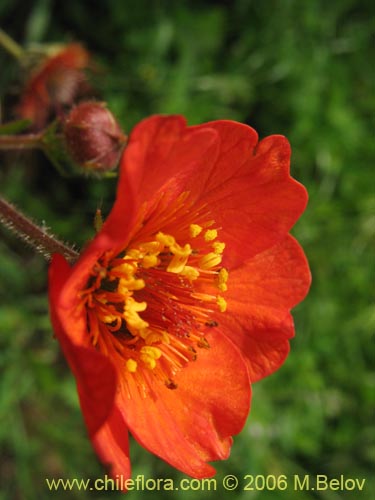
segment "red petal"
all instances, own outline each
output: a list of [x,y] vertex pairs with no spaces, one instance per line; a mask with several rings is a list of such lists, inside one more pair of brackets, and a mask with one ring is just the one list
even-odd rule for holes
[[92,439],[95,450],[103,463],[110,467],[110,474],[115,479],[123,478],[125,480],[131,476],[131,467],[129,455],[129,445],[127,428],[124,420],[118,408],[114,407],[112,414],[103,426],[99,430]]
[[50,293],[50,304],[51,318],[55,333],[60,343],[65,356],[72,371],[75,376],[81,407],[89,433],[92,437],[108,418],[112,408],[115,395],[117,379],[114,368],[107,358],[102,355],[89,344],[78,343],[83,339],[88,338],[87,328],[83,313],[77,316],[74,310],[68,311],[60,305],[61,300],[60,296],[61,290],[73,272],[65,260],[61,255],[54,255],[49,271]]
[[203,193],[214,191],[218,187],[228,182],[235,176],[254,154],[258,141],[258,134],[254,129],[244,124],[227,120],[219,120],[205,123],[197,127],[190,127],[193,129],[214,129],[218,133],[220,140],[219,154],[216,161],[212,167],[201,172],[200,182],[198,186],[199,191]]
[[201,175],[196,175],[191,191],[200,191],[201,201],[208,204],[218,227],[222,228],[220,238],[228,245],[224,263],[227,267],[239,266],[243,260],[260,252],[273,245],[285,236],[305,209],[307,201],[307,192],[303,186],[289,176],[290,146],[285,137],[273,135],[262,140],[256,148],[257,133],[249,127],[235,122],[218,121],[200,126],[213,128],[220,134],[221,146],[218,159],[204,182]]
[[163,384],[155,383],[151,386],[155,396],[146,398],[141,396],[136,386],[132,387],[132,399],[123,398],[124,415],[131,433],[144,447],[186,474],[199,478],[212,476],[216,470],[205,462],[228,458],[232,441],[231,436],[240,432],[248,415],[251,393],[246,365],[237,349],[228,339],[218,333],[207,337],[211,348],[199,350],[197,361],[189,363],[174,379],[178,386],[175,390],[167,389]]
[[291,236],[287,236],[283,241],[266,251],[247,261],[243,267],[229,273],[228,291],[225,295],[228,305],[226,313],[219,317],[219,322],[225,333],[241,350],[248,360],[250,372],[250,377],[253,382],[268,375],[281,366],[289,351],[288,339],[294,335],[293,319],[288,311],[304,298],[309,288],[311,277],[307,262],[302,250],[298,244]]
[[173,192],[176,197],[184,190],[192,174],[205,168],[207,163],[211,163],[216,159],[218,145],[217,140],[217,133],[211,129],[201,129],[186,128],[185,121],[181,116],[155,116],[142,121],[133,131],[123,157],[116,202],[102,230],[125,243],[128,231],[142,203],[151,201],[155,195],[167,185],[169,189],[173,188]]

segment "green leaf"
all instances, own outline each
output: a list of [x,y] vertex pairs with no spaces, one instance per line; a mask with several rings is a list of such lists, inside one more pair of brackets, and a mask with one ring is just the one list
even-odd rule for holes
[[19,133],[24,131],[29,127],[32,122],[31,121],[26,119],[21,119],[23,120],[19,120],[13,121],[0,125],[0,135],[7,135]]

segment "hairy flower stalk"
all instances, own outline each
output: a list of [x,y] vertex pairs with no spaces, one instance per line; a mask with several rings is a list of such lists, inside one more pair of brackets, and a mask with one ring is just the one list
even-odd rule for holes
[[43,255],[45,259],[50,260],[53,253],[61,253],[69,262],[74,263],[78,257],[78,253],[73,249],[57,239],[48,233],[45,227],[41,227],[34,223],[31,219],[27,217],[2,197],[0,195],[0,222],[9,230],[39,253]]
[[0,135],[0,150],[15,150],[38,149],[43,149],[43,134],[39,133],[37,134],[11,135]]

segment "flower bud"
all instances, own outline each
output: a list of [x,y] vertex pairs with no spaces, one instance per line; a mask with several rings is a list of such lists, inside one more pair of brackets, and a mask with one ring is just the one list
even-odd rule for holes
[[73,161],[86,170],[93,172],[102,172],[110,170],[116,167],[123,148],[126,142],[126,137],[113,115],[107,108],[105,103],[93,102],[83,102],[73,108],[65,120],[63,127],[64,139],[67,150]]
[[25,56],[20,62],[25,71],[25,83],[16,111],[17,117],[32,121],[32,130],[39,130],[43,128],[67,106],[71,106],[79,96],[92,94],[86,75],[86,71],[91,65],[91,56],[83,46],[78,43],[73,43],[66,45],[51,45],[32,48],[25,50]]

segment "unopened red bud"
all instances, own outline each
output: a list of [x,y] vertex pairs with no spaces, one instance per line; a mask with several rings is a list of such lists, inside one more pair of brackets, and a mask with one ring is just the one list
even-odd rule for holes
[[77,42],[66,45],[52,45],[33,47],[24,51],[24,55],[20,62],[22,67],[25,68],[27,77],[16,112],[19,117],[30,120],[34,130],[42,129],[67,106],[71,107],[79,96],[92,95],[92,91],[88,83],[85,70],[92,66],[91,57],[85,48]]
[[69,154],[76,164],[88,171],[93,171],[102,172],[115,168],[118,162],[123,148],[126,142],[126,137],[113,115],[107,108],[104,103],[94,102],[84,102],[74,107],[65,120],[63,128],[65,143]]

